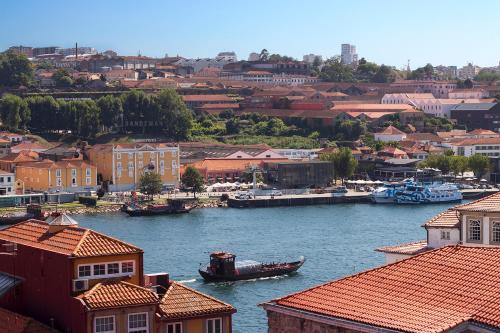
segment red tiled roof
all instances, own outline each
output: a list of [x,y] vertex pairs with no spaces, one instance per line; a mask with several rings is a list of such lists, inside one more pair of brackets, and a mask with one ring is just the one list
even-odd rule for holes
[[199,107],[199,109],[238,109],[240,105],[237,103],[224,103],[222,104],[205,104]]
[[500,192],[482,198],[469,203],[463,204],[453,208],[459,211],[480,212],[500,212]]
[[457,227],[460,223],[459,212],[453,209],[449,209],[446,211],[441,213],[434,217],[429,220],[422,226],[428,228],[428,227],[449,228],[453,228]]
[[6,228],[0,231],[0,240],[11,242],[26,246],[75,257],[86,257],[112,255],[140,253],[141,249],[127,243],[88,229],[70,226],[56,233],[49,233],[49,224],[45,222],[32,219]]
[[489,248],[454,246],[450,246],[434,250],[388,265],[331,282],[275,300],[270,303],[296,310],[305,311],[338,319],[343,319],[379,327],[414,333],[436,333],[445,331],[466,321],[472,321],[500,328],[500,297],[498,293],[500,282],[500,248]]
[[343,103],[335,103],[335,106],[330,109],[334,111],[338,110],[347,111],[345,110],[354,111],[374,111],[372,112],[381,111],[401,111],[406,110],[411,107],[407,104],[381,104],[361,103],[357,104]]
[[160,303],[160,309],[163,317],[169,319],[191,318],[198,316],[219,314],[226,313],[233,313],[237,311],[230,305],[178,283],[172,282],[166,293],[163,297]]
[[499,133],[494,132],[490,130],[484,129],[475,129],[475,130],[468,132],[467,135],[499,135]]
[[393,135],[401,135],[405,134],[405,133],[395,127],[391,125],[387,127],[381,132],[380,132],[376,134]]
[[0,307],[0,332],[5,333],[57,333],[60,332],[47,326],[39,322],[32,318],[26,317],[14,312],[8,310]]
[[421,241],[413,242],[401,244],[393,246],[387,246],[376,249],[376,251],[380,252],[389,253],[399,254],[414,255],[425,252],[431,249],[427,245],[426,239]]
[[210,172],[219,171],[232,170],[243,171],[247,169],[251,165],[260,165],[264,162],[279,162],[288,161],[288,158],[269,158],[265,159],[259,158],[244,158],[228,159],[223,158],[219,159],[206,159],[193,163],[192,166],[198,169],[205,169]]
[[433,133],[409,133],[411,134],[407,134],[406,140],[417,141],[425,141],[442,142],[442,140],[440,137]]
[[58,161],[54,161],[47,159],[43,159],[45,160],[25,163],[19,166],[21,168],[26,167],[30,168],[51,169],[58,169],[77,168],[94,167],[94,166],[85,161],[77,159],[65,159]]
[[14,163],[25,162],[30,162],[35,161],[37,160],[39,156],[37,152],[31,151],[22,151],[18,153],[12,153],[0,158],[0,162]]
[[158,298],[156,294],[149,289],[125,282],[121,281],[110,281],[112,282],[97,283],[92,289],[77,297],[82,300],[87,307],[92,310],[99,310],[113,308],[136,306],[158,304]]
[[23,150],[29,151],[30,150],[40,150],[44,149],[47,150],[48,148],[41,145],[35,142],[23,142],[11,147],[12,150],[22,151]]
[[182,95],[181,97],[184,102],[212,102],[217,101],[232,102],[234,99],[226,95]]
[[452,144],[456,146],[472,146],[476,145],[495,144],[500,144],[500,135],[499,137],[485,138],[468,138],[464,139],[452,140],[451,143]]

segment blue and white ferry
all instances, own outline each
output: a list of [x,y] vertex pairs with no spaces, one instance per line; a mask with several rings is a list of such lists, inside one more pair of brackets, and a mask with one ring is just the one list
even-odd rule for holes
[[458,187],[452,184],[436,184],[425,186],[410,184],[405,187],[403,191],[396,191],[394,201],[398,204],[421,204],[436,203],[459,202],[464,198]]
[[395,197],[396,193],[404,190],[407,185],[413,185],[414,183],[413,179],[407,179],[402,182],[396,183],[388,183],[384,184],[384,186],[376,188],[372,193],[371,198],[374,203],[395,203]]

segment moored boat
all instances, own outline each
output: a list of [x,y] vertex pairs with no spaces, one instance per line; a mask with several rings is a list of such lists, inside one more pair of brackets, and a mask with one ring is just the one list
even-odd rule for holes
[[411,185],[407,186],[403,191],[400,191],[395,194],[395,202],[398,204],[421,204],[438,203],[459,202],[464,198],[458,187],[452,184],[442,184],[440,185],[421,186]]
[[210,255],[210,263],[205,267],[199,269],[199,273],[205,281],[213,282],[234,281],[276,276],[283,275],[297,271],[305,262],[305,258],[300,256],[299,261],[278,263],[263,263],[251,260],[237,261],[235,259],[236,255],[225,252],[215,252]]
[[186,207],[184,200],[179,200],[169,199],[167,204],[150,204],[145,206],[141,206],[137,204],[133,203],[129,204],[124,204],[121,210],[126,213],[130,216],[148,216],[161,215],[176,214],[189,213],[193,207]]

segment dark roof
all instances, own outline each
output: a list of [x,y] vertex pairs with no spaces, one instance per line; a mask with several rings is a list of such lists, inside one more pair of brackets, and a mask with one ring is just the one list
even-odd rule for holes
[[485,111],[489,110],[498,104],[496,103],[462,103],[455,106],[450,110],[453,111],[468,111],[472,110],[477,111]]

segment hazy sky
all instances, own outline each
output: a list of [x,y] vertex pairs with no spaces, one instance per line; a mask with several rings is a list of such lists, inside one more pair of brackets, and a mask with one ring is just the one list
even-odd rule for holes
[[76,41],[82,46],[95,46],[100,52],[111,48],[120,54],[158,56],[179,54],[185,57],[213,57],[220,51],[235,51],[240,59],[246,59],[249,53],[266,48],[272,53],[289,55],[301,59],[303,54],[314,53],[328,57],[340,53],[340,43],[355,43],[359,55],[371,61],[403,67],[410,58],[412,69],[429,62],[435,65],[442,64],[461,66],[470,61],[481,66],[498,65],[500,58],[500,0],[342,0],[264,0],[203,1],[192,0],[2,0],[0,4],[0,50],[14,45],[71,47]]

